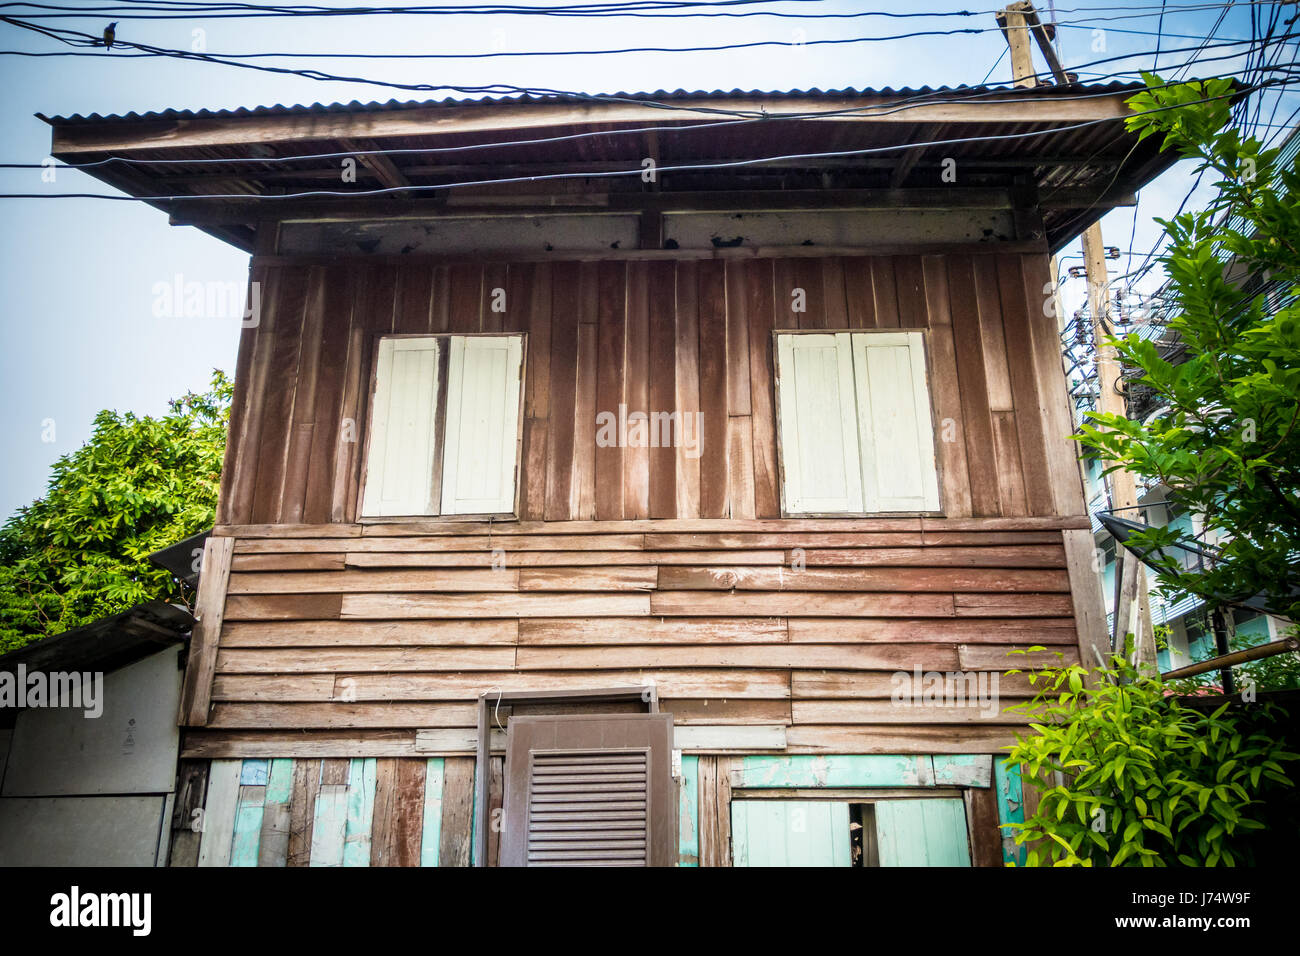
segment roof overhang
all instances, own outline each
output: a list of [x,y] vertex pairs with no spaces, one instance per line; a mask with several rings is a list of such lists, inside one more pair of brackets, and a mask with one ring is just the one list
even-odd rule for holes
[[[687,209],[956,208],[992,203],[1041,215],[1038,240],[1055,251],[1112,206],[1130,204],[1135,191],[1177,159],[1160,152],[1156,136],[1140,142],[1123,125],[1136,85],[1075,86],[840,91],[618,94],[594,99],[561,97],[269,107],[252,110],[53,118],[53,156],[71,164],[107,162],[85,172],[165,211],[179,224],[194,224],[250,252],[259,223],[374,217],[376,213],[421,217],[488,209],[500,214],[541,209],[649,209],[652,213]],[[342,182],[340,164],[349,155],[358,159],[356,182]],[[650,183],[641,176],[644,159],[653,159],[660,174]],[[349,194],[378,189],[392,192],[367,196]]]
[[71,630],[39,640],[0,656],[0,672],[16,673],[20,664],[29,672],[72,671],[111,672],[173,645],[187,643],[195,618],[183,608],[158,601],[150,601]]

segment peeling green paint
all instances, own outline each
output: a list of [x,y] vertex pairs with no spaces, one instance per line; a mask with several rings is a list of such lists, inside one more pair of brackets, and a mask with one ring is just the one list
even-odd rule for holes
[[699,846],[699,797],[698,756],[684,755],[682,759],[682,774],[679,790],[679,866],[688,867],[698,867],[700,851]]
[[270,766],[266,782],[267,788],[265,798],[266,804],[288,804],[291,800],[293,784],[293,773],[294,761],[290,759],[275,759],[270,761]]
[[437,867],[439,863],[439,852],[441,829],[443,787],[444,783],[444,762],[442,757],[428,758],[426,769],[426,779],[421,848],[421,867]]
[[[1004,758],[998,758],[994,764],[999,824],[1024,823],[1023,786],[1018,765],[1009,766]],[[1002,833],[1003,858],[1005,863],[1015,862],[1019,865],[1023,863],[1025,855],[1024,848],[1015,844],[1012,829],[1003,828]]]
[[963,754],[961,755],[936,755],[932,757],[935,784],[939,786],[961,786],[985,788],[991,785],[993,756],[985,754]]
[[896,755],[795,755],[791,756],[749,756],[743,758],[741,767],[733,781],[733,786],[749,788],[833,788],[856,787],[934,786],[934,764],[929,756]]
[[230,861],[229,865],[236,867],[257,867],[258,859],[265,795],[265,787],[260,785],[241,785],[236,809]]
[[350,765],[346,825],[342,864],[346,867],[365,867],[370,865],[372,822],[377,780],[377,762],[375,758],[354,758]]

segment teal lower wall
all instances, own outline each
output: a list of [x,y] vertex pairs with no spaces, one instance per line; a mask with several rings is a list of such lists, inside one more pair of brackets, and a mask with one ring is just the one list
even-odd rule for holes
[[[754,755],[732,760],[730,785],[734,791],[879,789],[994,788],[1000,824],[1023,822],[1023,790],[1018,772],[993,755]],[[201,835],[200,866],[285,866],[288,845],[287,826],[298,761],[287,759],[212,760]],[[311,806],[294,808],[297,820],[310,816],[310,867],[362,867],[371,865],[377,805],[393,797],[377,791],[377,759],[359,758],[348,761],[346,782],[314,787]],[[896,799],[883,816],[883,858],[911,861],[907,864],[970,865],[964,842],[934,834],[956,830],[955,819],[965,820],[962,800],[933,798],[925,800]],[[442,757],[423,762],[423,794],[405,794],[408,800],[417,796],[413,834],[418,832],[419,866],[456,865],[440,858],[445,820],[472,833],[473,812],[456,814],[443,804],[449,799],[464,809],[466,777],[463,766],[458,768],[456,793],[449,793],[447,765]],[[701,863],[700,757],[685,754],[681,760],[678,814],[679,866],[694,867]],[[783,849],[748,847],[739,853],[746,862],[803,859],[804,849],[791,844]],[[827,865],[843,865],[839,835],[806,858],[808,866],[825,855]],[[748,811],[745,820],[757,834],[774,811]],[[1020,860],[1020,852],[1009,838],[1004,841],[1004,861]],[[799,816],[832,826],[834,819],[821,820],[821,809]],[[319,760],[307,764],[319,770]],[[456,758],[462,765],[473,761]]]

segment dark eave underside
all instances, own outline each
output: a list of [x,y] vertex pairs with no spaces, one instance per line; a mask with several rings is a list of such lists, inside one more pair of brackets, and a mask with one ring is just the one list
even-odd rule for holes
[[[956,205],[980,200],[976,191],[1006,191],[1020,202],[1040,206],[1050,248],[1057,248],[1170,165],[1174,157],[1160,154],[1153,138],[1140,144],[1122,128],[1123,100],[1134,88],[1116,83],[1105,87],[940,89],[622,94],[598,103],[550,98],[264,107],[251,110],[54,118],[54,156],[77,165],[126,154],[142,163],[109,163],[86,172],[131,195],[173,197],[150,201],[177,221],[193,224],[248,250],[259,220],[326,216],[331,205],[347,218],[366,208],[434,215],[487,208],[634,208],[641,202],[665,208],[691,208],[696,198],[720,192],[748,198],[744,208],[806,208],[824,194],[828,205],[929,206],[950,189]],[[424,187],[380,196],[278,200],[264,197],[321,190],[363,191],[398,186]],[[735,117],[645,107],[637,99],[701,110],[761,110],[767,119],[717,126]],[[340,156],[269,163],[278,157],[344,153],[360,157],[355,185],[340,182]],[[774,116],[791,111],[827,113],[857,109],[870,114],[809,119]],[[662,169],[656,184],[643,183],[639,173],[647,155]],[[530,182],[460,185],[535,176],[558,177]],[[374,149],[441,151],[367,156]],[[672,169],[738,162],[747,164],[714,169]],[[248,196],[247,200],[193,198],[213,194]],[[954,161],[955,183],[942,178],[948,160]],[[511,146],[491,144],[540,139],[551,141]]]

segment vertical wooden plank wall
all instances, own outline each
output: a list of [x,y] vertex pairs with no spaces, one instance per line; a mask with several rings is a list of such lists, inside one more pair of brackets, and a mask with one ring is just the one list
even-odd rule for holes
[[[471,857],[473,758],[389,759],[364,758],[348,760],[224,760],[203,764],[187,762],[191,777],[211,781],[205,793],[187,791],[185,823],[172,826],[170,866],[469,866]],[[202,810],[200,829],[192,826],[194,809]],[[489,851],[494,866],[498,849],[494,842]],[[198,847],[190,849],[195,835],[202,841]],[[498,759],[496,797],[500,796]]]
[[[614,520],[648,518],[772,518],[780,516],[771,334],[773,329],[926,328],[944,511],[950,518],[1083,514],[1083,499],[1073,455],[1053,319],[1042,312],[1046,259],[1040,255],[979,254],[837,258],[510,263],[479,266],[348,261],[336,266],[255,264],[255,280],[264,283],[262,322],[243,333],[218,524],[335,523],[355,520],[375,333],[528,332],[519,518],[526,520]],[[704,413],[699,457],[688,457],[681,448],[597,448],[594,414],[619,408]],[[504,290],[505,312],[493,311],[496,289]]]
[[[473,758],[368,758],[347,760],[227,760],[188,765],[196,775],[214,781],[205,798],[195,798],[204,815],[201,854],[187,856],[189,826],[173,831],[171,866],[471,866]],[[988,756],[685,756],[679,781],[679,866],[730,866],[746,834],[733,834],[733,796],[748,795],[747,806],[774,807],[786,801],[755,800],[761,790],[792,789],[808,795],[822,789],[894,787],[922,792],[933,787],[962,787],[962,799],[886,800],[892,816],[880,817],[882,865],[895,844],[922,855],[911,862],[929,865],[1002,865],[997,822],[1023,819],[1019,777],[999,759]],[[884,839],[909,827],[932,833],[924,840]],[[500,804],[500,758],[496,758],[491,803]],[[288,852],[291,837],[308,842],[311,852],[295,856]],[[489,841],[489,865],[496,865],[500,844]],[[805,852],[818,841],[810,837],[790,852]],[[310,833],[298,832],[304,820],[313,822]],[[802,866],[826,861],[802,860]],[[848,865],[837,855],[835,865]]]

